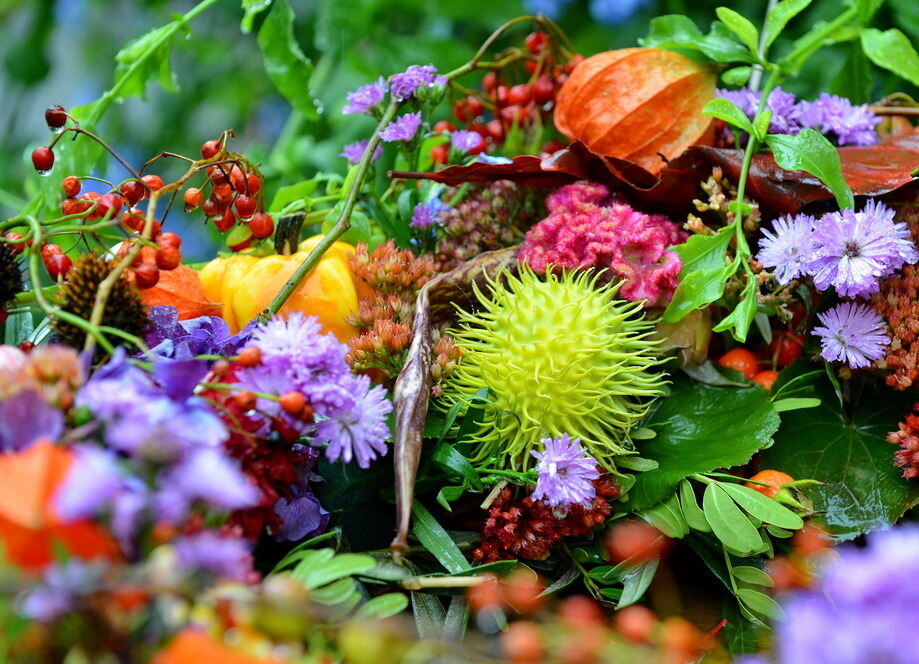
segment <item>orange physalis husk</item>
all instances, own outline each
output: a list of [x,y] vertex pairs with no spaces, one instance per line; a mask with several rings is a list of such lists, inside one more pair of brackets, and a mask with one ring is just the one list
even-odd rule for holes
[[202,664],[208,662],[220,662],[220,664],[282,664],[281,660],[257,658],[240,653],[226,645],[195,629],[186,629],[174,637],[165,648],[155,655],[153,659],[153,664]]
[[[156,285],[151,288],[141,290],[143,301],[146,306],[169,305],[177,307],[180,321],[205,315],[219,317],[221,313],[221,304],[211,302],[205,294],[198,272],[190,267],[181,264],[171,270],[160,270],[159,279]],[[147,251],[146,246],[143,251]]]

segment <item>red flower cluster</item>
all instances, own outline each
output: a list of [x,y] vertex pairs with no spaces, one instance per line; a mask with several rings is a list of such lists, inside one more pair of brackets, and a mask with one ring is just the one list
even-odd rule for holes
[[894,454],[894,464],[903,468],[903,478],[912,479],[919,477],[919,402],[913,406],[913,413],[909,414],[898,426],[898,430],[887,434],[887,442],[898,445],[903,448]]
[[504,489],[490,507],[489,515],[484,524],[479,547],[472,552],[476,562],[483,563],[512,559],[541,560],[549,556],[551,548],[560,540],[567,537],[581,537],[589,535],[593,529],[604,522],[611,511],[610,501],[620,496],[620,488],[610,476],[606,475],[594,481],[598,496],[590,509],[579,505],[572,505],[564,516],[557,515],[551,506],[540,500],[534,500],[529,496],[522,499],[513,499],[511,488]]

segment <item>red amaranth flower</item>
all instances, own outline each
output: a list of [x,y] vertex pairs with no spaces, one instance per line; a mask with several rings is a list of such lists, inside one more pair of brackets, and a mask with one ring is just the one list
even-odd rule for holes
[[676,287],[682,264],[677,253],[666,250],[671,245],[684,242],[687,235],[665,216],[644,214],[610,197],[608,188],[600,184],[583,182],[562,187],[546,199],[549,215],[528,232],[518,258],[521,262],[525,261],[537,272],[545,272],[549,267],[567,269],[584,268],[607,269],[612,276],[625,280],[619,295],[630,300],[647,300],[647,306],[666,305]]
[[553,546],[564,537],[584,537],[604,521],[611,511],[609,501],[620,496],[620,487],[607,475],[593,481],[597,491],[597,497],[590,508],[572,504],[564,516],[558,516],[551,506],[540,500],[533,500],[530,496],[520,499],[513,499],[511,489],[505,488],[492,504],[483,527],[479,547],[473,551],[473,558],[478,562],[484,563],[510,559],[542,560],[548,557]]
[[899,423],[897,431],[892,432],[887,435],[887,441],[893,444],[899,445],[902,449],[894,453],[894,463],[903,469],[903,478],[912,479],[919,477],[919,402],[913,406],[913,412],[908,415],[905,420]]

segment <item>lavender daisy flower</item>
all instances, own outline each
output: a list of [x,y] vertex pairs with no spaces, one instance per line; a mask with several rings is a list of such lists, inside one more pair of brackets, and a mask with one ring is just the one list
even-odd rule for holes
[[595,460],[588,456],[578,439],[571,440],[567,433],[560,437],[541,439],[545,451],[541,453],[534,451],[530,452],[539,462],[537,467],[538,475],[537,485],[532,495],[533,499],[541,499],[553,507],[565,507],[572,504],[587,505],[596,497],[596,489],[592,482],[600,476]]
[[869,366],[872,362],[883,357],[886,346],[890,343],[884,323],[880,316],[866,305],[852,302],[845,302],[824,313],[817,314],[822,326],[813,328],[813,334],[821,338],[822,346],[821,356],[828,361],[844,361],[850,368],[860,368]]
[[384,142],[407,141],[412,139],[416,134],[420,126],[422,119],[421,112],[405,114],[394,120],[380,132],[380,137]]
[[868,105],[854,105],[848,99],[823,92],[815,102],[800,102],[798,114],[800,123],[805,127],[813,128],[825,134],[835,135],[838,146],[850,145],[863,146],[874,145],[879,141],[875,128],[880,121],[879,117],[869,110]]
[[813,233],[814,253],[807,270],[813,275],[815,287],[823,291],[833,286],[842,297],[866,296],[878,291],[880,279],[890,275],[904,264],[917,262],[919,256],[906,223],[894,223],[894,211],[880,203],[870,200],[860,212],[849,209],[825,215],[815,223]]
[[[338,156],[346,158],[350,165],[355,165],[360,162],[369,141],[366,139],[352,143],[344,146],[343,150]],[[378,145],[371,157],[371,163],[375,162],[382,154],[383,147]]]
[[390,436],[386,417],[392,410],[392,404],[386,397],[386,391],[380,386],[371,387],[368,376],[351,376],[328,391],[324,398],[311,401],[317,413],[327,417],[317,425],[316,434],[313,445],[327,444],[326,457],[333,462],[341,459],[345,464],[355,459],[361,468],[369,468],[370,462],[387,451],[386,439]]
[[180,568],[192,575],[196,571],[202,571],[223,579],[244,583],[251,581],[254,574],[252,563],[252,556],[247,542],[243,539],[222,536],[213,531],[203,531],[193,535],[177,539],[174,545]]
[[432,65],[410,65],[405,72],[390,76],[391,90],[394,98],[400,101],[404,101],[413,97],[418,89],[423,86],[427,86],[442,82],[436,79],[443,77],[437,77],[437,68]]
[[347,366],[344,359],[347,352],[347,346],[341,343],[332,334],[326,334],[315,316],[304,316],[299,312],[294,312],[285,318],[277,316],[255,328],[252,335],[250,344],[261,351],[263,360],[269,362],[277,360],[292,369],[310,369],[319,374],[336,376],[347,372]]
[[452,133],[451,138],[451,144],[453,148],[461,152],[466,153],[480,149],[484,144],[484,140],[480,134],[474,131],[466,130],[459,130]]
[[353,92],[347,94],[346,98],[348,103],[342,110],[342,114],[370,114],[375,107],[382,101],[385,96],[387,87],[384,79],[381,76],[377,81],[360,87]]
[[792,280],[805,274],[810,254],[812,229],[815,222],[814,218],[806,215],[791,216],[787,215],[773,221],[773,232],[763,228],[763,237],[760,241],[758,253],[756,259],[769,268],[774,268],[776,278],[782,285],[786,285]]

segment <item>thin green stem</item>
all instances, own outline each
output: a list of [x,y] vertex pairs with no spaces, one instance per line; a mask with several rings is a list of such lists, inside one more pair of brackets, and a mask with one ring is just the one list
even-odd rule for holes
[[733,575],[733,567],[730,560],[730,556],[728,552],[726,547],[722,546],[724,558],[726,565],[727,572],[732,590],[734,595],[736,596],[738,591],[737,587],[736,582]]

